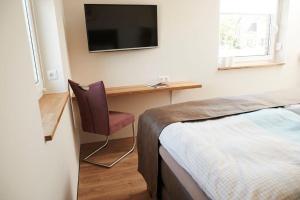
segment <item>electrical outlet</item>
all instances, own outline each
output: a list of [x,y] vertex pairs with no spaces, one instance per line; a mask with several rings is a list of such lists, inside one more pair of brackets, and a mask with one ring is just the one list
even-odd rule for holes
[[48,70],[47,73],[48,80],[51,80],[49,81],[53,80],[57,80],[58,78],[58,73],[56,69],[52,69],[54,70]]
[[159,76],[159,81],[163,83],[166,83],[170,81],[170,77],[165,75],[166,76]]

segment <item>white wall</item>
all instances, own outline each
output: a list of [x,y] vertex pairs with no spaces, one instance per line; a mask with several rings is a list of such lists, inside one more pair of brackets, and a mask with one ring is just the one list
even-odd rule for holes
[[[203,89],[175,92],[173,100],[177,102],[214,97],[254,93],[284,88],[293,87],[299,83],[299,61],[298,57],[300,52],[299,45],[300,25],[297,21],[300,17],[300,2],[296,0],[291,0],[291,5],[287,49],[287,62],[286,66],[224,71],[217,71],[218,35],[218,14],[219,0],[188,0],[184,1],[176,0],[117,0],[113,1],[107,0],[64,0],[68,45],[72,76],[74,80],[86,85],[94,81],[103,80],[107,86],[116,86],[134,84],[142,84],[154,79],[161,75],[169,75],[173,81],[188,80],[196,81],[203,84]],[[85,29],[83,3],[107,3],[158,4],[159,47],[154,49],[132,51],[93,53],[88,53],[87,40]],[[168,104],[168,93],[160,93],[158,94],[140,95],[110,98],[109,103],[112,109],[133,112],[137,116],[147,108]],[[83,134],[81,136],[82,142],[90,142],[99,138]],[[121,137],[128,136],[129,131],[121,131]]]
[[1,160],[0,171],[0,198],[4,200],[69,200],[77,198],[77,189],[79,164],[78,160],[79,154],[79,145],[78,136],[73,132],[70,110],[68,105],[65,110],[60,121],[53,141],[45,143],[43,133],[37,96],[34,85],[33,78],[32,62],[30,54],[30,48],[27,36],[24,15],[21,0],[2,0],[0,4],[0,22],[1,26],[0,35],[0,99],[0,156]]
[[[67,87],[67,77],[70,73],[69,70],[64,66],[69,66],[67,55],[65,55],[66,49],[64,26],[64,16],[62,4],[62,0],[33,0],[34,4],[34,8],[36,19],[36,25],[38,36],[38,40],[40,49],[41,63],[42,72],[44,80],[44,88],[47,93],[65,91]],[[49,80],[46,73],[50,70],[57,70],[58,77],[57,80]]]
[[68,87],[67,86],[67,81],[69,77],[71,77],[70,67],[69,63],[69,59],[68,55],[66,39],[65,26],[64,9],[62,0],[54,0],[54,4],[55,10],[56,15],[55,15],[57,20],[56,20],[58,39],[59,48],[60,52],[61,64],[60,66],[64,76],[64,88]]

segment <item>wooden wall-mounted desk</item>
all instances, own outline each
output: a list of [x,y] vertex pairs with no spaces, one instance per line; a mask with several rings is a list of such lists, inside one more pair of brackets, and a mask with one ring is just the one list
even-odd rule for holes
[[107,96],[116,96],[127,95],[136,94],[151,93],[161,91],[166,91],[183,90],[188,89],[201,88],[202,86],[201,84],[192,82],[171,82],[166,86],[156,88],[144,85],[134,85],[130,86],[114,87],[106,88],[106,92]]
[[124,87],[114,87],[106,88],[106,93],[108,97],[115,96],[128,95],[137,94],[152,93],[162,91],[169,91],[170,95],[170,104],[172,104],[173,95],[173,91],[178,90],[182,90],[200,88],[202,87],[202,85],[198,83],[192,82],[169,82],[166,86],[158,87],[157,88],[144,85],[122,86]]
[[107,87],[106,89],[106,93],[108,97],[110,97],[120,96],[127,95],[142,94],[158,92],[162,91],[166,91],[170,92],[170,104],[172,104],[172,92],[176,90],[182,90],[200,88],[203,86],[201,84],[193,82],[188,82],[184,81],[186,82],[169,82],[167,86],[159,87],[156,88],[145,85],[133,85],[129,86],[113,87]]

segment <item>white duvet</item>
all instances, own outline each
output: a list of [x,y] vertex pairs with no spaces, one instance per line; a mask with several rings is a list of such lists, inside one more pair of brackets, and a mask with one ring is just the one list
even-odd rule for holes
[[246,114],[239,115],[216,120],[211,120],[202,122],[184,123],[175,123],[168,126],[163,130],[159,138],[162,145],[172,156],[193,178],[207,195],[209,197],[214,200],[263,200],[300,199],[300,116],[290,111],[281,108],[277,109],[268,109]]

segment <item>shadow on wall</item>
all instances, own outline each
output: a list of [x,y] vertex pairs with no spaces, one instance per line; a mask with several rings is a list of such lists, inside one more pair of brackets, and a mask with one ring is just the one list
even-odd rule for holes
[[[73,144],[76,155],[81,155],[80,154],[80,145],[76,145],[79,144],[80,144],[79,130],[80,129],[76,128],[78,123],[76,119],[77,119],[76,114],[74,113],[78,113],[78,111],[74,109],[78,109],[76,105],[74,107],[74,103],[73,101],[73,106],[71,106],[71,102],[72,103],[70,100],[69,107],[69,112],[71,117],[72,123],[71,121],[72,127],[71,125],[73,136]],[[80,160],[80,156],[77,157],[77,161],[79,164]]]
[[63,198],[65,200],[77,199],[77,197],[75,196],[73,196],[73,192],[71,188],[71,184],[72,178],[71,180],[70,173],[68,177],[68,178],[65,183]]

